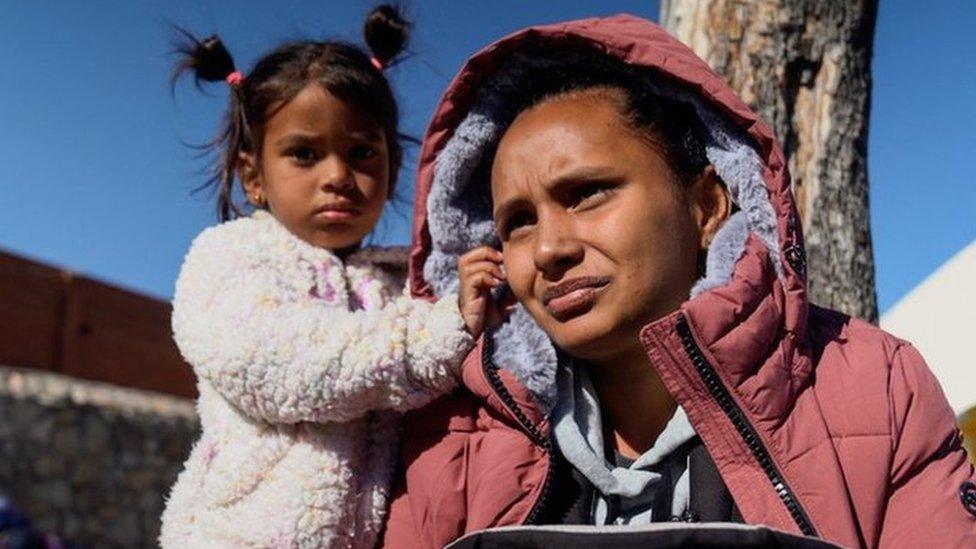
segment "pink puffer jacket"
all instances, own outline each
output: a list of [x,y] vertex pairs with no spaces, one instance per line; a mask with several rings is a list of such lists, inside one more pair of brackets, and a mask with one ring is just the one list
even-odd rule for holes
[[[499,105],[484,101],[497,74],[523,45],[540,41],[585,40],[628,62],[659,70],[666,93],[694,103],[706,126],[714,126],[709,155],[743,213],[723,227],[712,246],[735,252],[728,263],[710,249],[708,272],[679,310],[644,327],[639,337],[661,379],[687,413],[746,522],[824,538],[849,547],[976,547],[976,486],[954,417],[935,379],[914,347],[864,322],[807,304],[802,242],[784,157],[769,128],[691,51],[650,22],[626,15],[527,29],[490,46],[467,62],[446,93],[425,136],[418,179],[411,275],[413,293],[423,298],[449,291],[453,258],[470,246],[491,241],[490,219],[477,205],[487,183],[477,177],[478,156],[497,139],[505,124],[493,122]],[[387,523],[386,547],[439,547],[468,532],[488,527],[533,522],[546,497],[552,459],[548,417],[555,364],[548,342],[518,312],[512,317],[517,329],[503,329],[482,341],[463,366],[465,389],[408,416],[403,449],[405,471]]]

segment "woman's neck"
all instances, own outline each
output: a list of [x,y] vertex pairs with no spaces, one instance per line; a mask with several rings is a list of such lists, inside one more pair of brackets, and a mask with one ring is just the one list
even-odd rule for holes
[[638,349],[622,356],[587,364],[588,372],[599,399],[605,436],[622,455],[633,458],[639,456],[652,447],[658,437],[673,415],[677,405],[656,373],[643,349]]

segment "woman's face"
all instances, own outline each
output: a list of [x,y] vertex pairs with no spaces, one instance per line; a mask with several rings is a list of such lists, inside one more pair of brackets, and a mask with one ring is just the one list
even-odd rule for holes
[[521,113],[501,139],[492,168],[491,179],[495,224],[501,239],[507,279],[514,294],[557,345],[573,356],[593,361],[609,361],[638,349],[637,331],[644,325],[673,311],[686,299],[698,273],[698,257],[714,228],[716,189],[725,196],[710,166],[699,182],[682,187],[656,147],[630,127],[617,108],[623,99],[622,91],[592,90],[552,98]]

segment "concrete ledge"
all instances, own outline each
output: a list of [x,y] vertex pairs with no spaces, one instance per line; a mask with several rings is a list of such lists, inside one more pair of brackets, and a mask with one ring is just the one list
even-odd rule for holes
[[197,421],[194,400],[155,392],[118,386],[108,383],[85,380],[63,375],[31,369],[0,366],[0,397],[33,400],[45,406],[97,406],[106,411],[115,410],[120,413],[134,415],[149,414],[158,419],[190,420]]

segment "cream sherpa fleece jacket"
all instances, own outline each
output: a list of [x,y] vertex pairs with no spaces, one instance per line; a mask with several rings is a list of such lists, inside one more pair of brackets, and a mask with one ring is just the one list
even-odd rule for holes
[[266,212],[207,228],[192,244],[176,284],[172,319],[175,341],[197,375],[202,433],[172,491],[162,518],[161,544],[165,547],[372,547],[384,519],[397,442],[397,412],[421,406],[455,387],[457,369],[472,343],[459,313],[456,296],[448,296],[435,303],[414,300],[403,293],[406,250],[364,249],[341,261],[327,250],[311,246],[290,233]]

